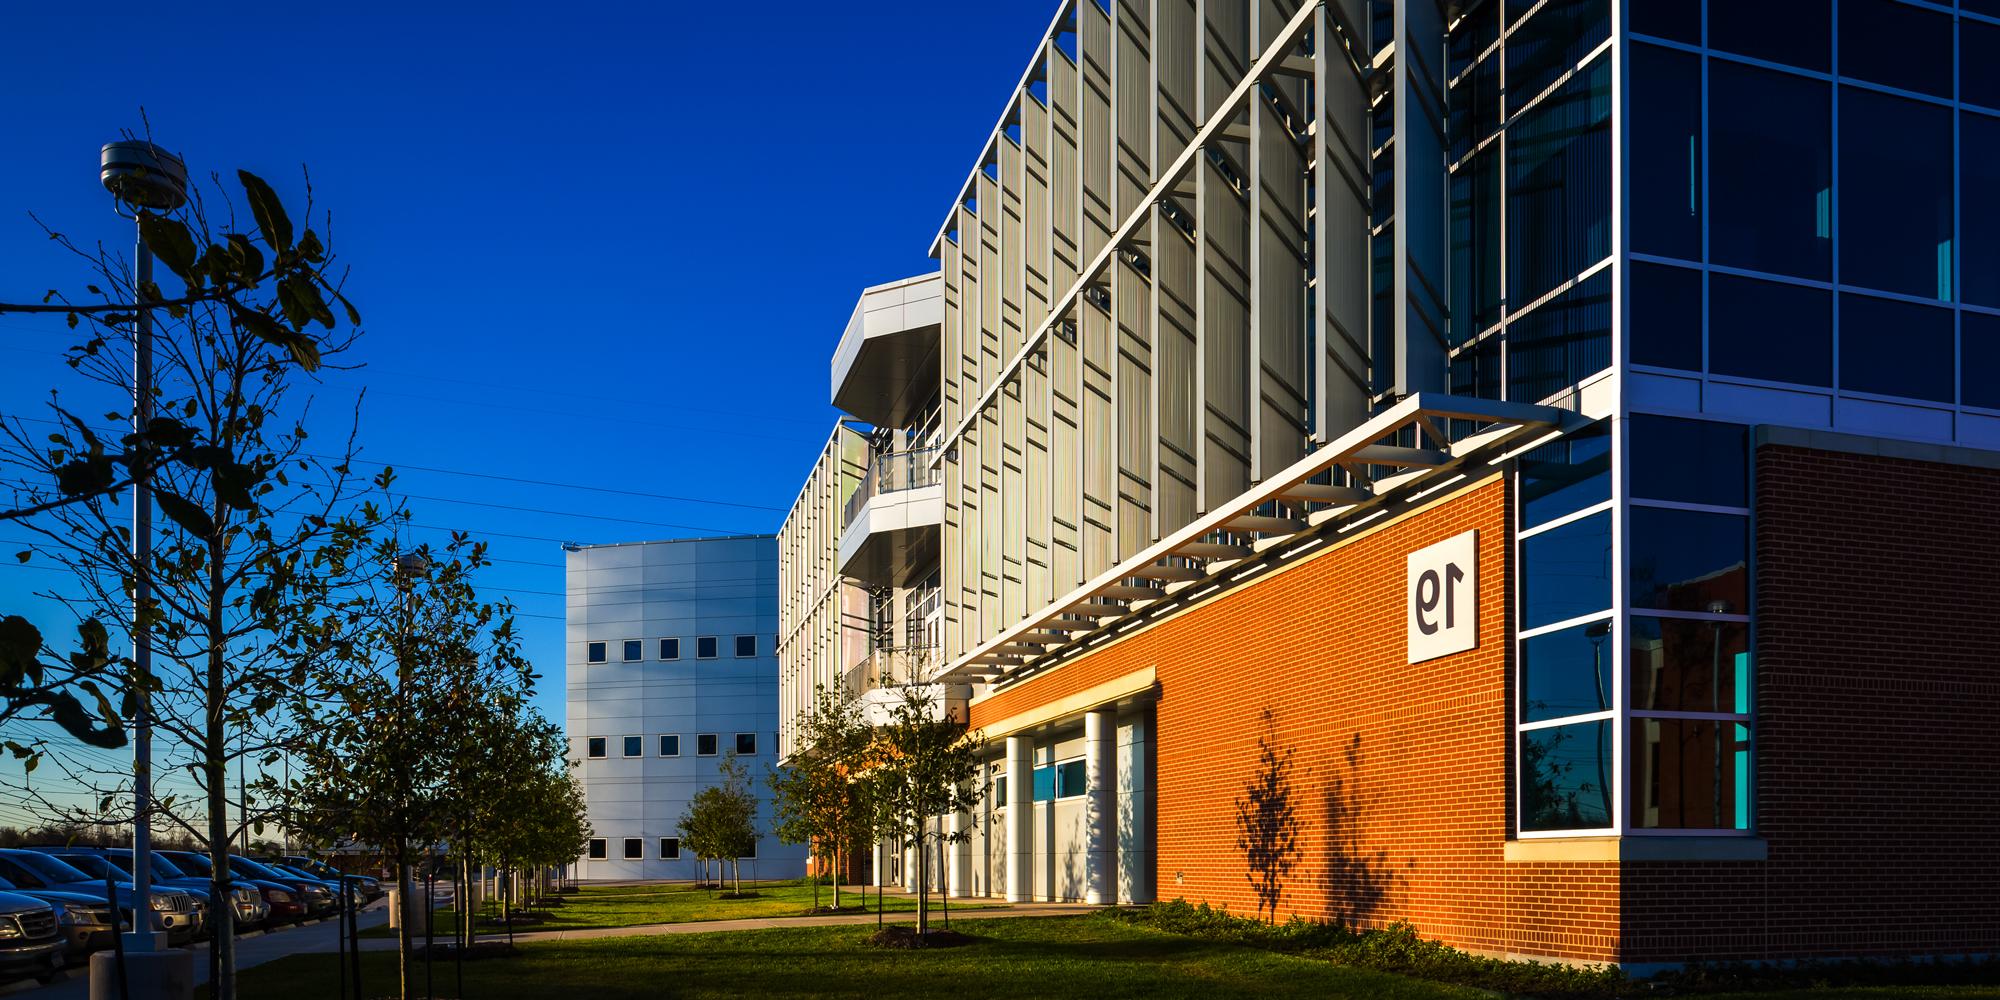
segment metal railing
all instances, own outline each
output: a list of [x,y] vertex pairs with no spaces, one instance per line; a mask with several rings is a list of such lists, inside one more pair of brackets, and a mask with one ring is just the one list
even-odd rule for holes
[[848,669],[845,678],[848,691],[856,697],[872,689],[922,683],[940,666],[939,649],[934,646],[882,648],[873,651],[863,660]]
[[868,501],[876,496],[935,485],[942,482],[942,467],[933,467],[932,461],[936,453],[935,448],[896,452],[874,452],[870,454],[866,470],[859,485],[846,502],[843,526],[852,524]]

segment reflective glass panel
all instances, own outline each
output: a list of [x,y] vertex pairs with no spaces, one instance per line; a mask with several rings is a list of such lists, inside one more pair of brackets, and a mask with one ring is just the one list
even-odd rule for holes
[[1464,5],[1471,8],[1463,13],[1448,41],[1447,75],[1457,77],[1480,55],[1486,51],[1499,38],[1499,0],[1487,0]]
[[1840,380],[1842,389],[1947,402],[1954,400],[1954,316],[1949,308],[1916,304],[1844,292],[1840,298]]
[[1747,586],[1748,520],[1747,516],[1636,506],[1630,508],[1630,578],[1627,597],[1632,608],[1747,614]]
[[1639,414],[1633,414],[1628,422],[1629,462],[1631,495],[1637,498],[1721,506],[1748,506],[1748,434],[1746,425]]
[[2000,119],[1977,113],[1960,114],[1961,172],[1960,205],[1963,258],[1960,268],[1962,301],[2000,308]]
[[1610,365],[1611,271],[1608,267],[1508,324],[1508,399],[1536,403]]
[[1710,712],[1748,714],[1750,702],[1747,623],[1633,616],[1631,620],[1630,657],[1632,676],[1629,697],[1635,710]]
[[1449,336],[1452,346],[1465,342],[1499,321],[1502,290],[1500,281],[1501,239],[1499,154],[1497,148],[1490,147],[1474,155],[1451,175],[1451,235],[1452,249]]
[[1636,43],[1631,47],[1630,98],[1631,118],[1632,248],[1637,251],[1697,261],[1701,259],[1700,137],[1701,131],[1701,58],[1688,52]]
[[1034,768],[1031,773],[1032,779],[1032,796],[1034,801],[1049,801],[1055,797],[1056,779],[1056,771],[1053,765],[1042,765]]
[[1720,60],[1710,60],[1709,211],[1711,261],[1723,265],[1824,280],[1831,276],[1831,120],[1829,87],[1825,82]]
[[1830,71],[1832,10],[1828,0],[1719,0],[1709,5],[1709,44],[1715,49],[1809,69]]
[[1611,512],[1601,512],[1521,540],[1522,628],[1533,628],[1611,608]]
[[1633,363],[1699,372],[1702,366],[1701,273],[1696,270],[1633,260],[1631,267],[1630,343]]
[[623,757],[638,757],[643,755],[643,741],[641,737],[632,736],[623,738]]
[[1752,759],[1748,727],[1734,722],[1642,718],[1633,720],[1630,752],[1635,789],[1631,821],[1641,828],[1748,830]]
[[1610,59],[1602,56],[1514,122],[1508,129],[1509,219],[1508,223],[1509,301],[1519,309],[1610,253]]
[[1699,44],[1701,40],[1701,0],[1629,0],[1628,14],[1632,30],[1639,33],[1672,39],[1690,44]]
[[1504,47],[1510,113],[1534,99],[1608,36],[1610,17],[1608,0],[1549,0],[1510,34]]
[[1520,466],[1522,497],[1521,527],[1529,528],[1610,499],[1610,440],[1607,423],[1600,421],[1576,433],[1537,448],[1522,456]]
[[1447,98],[1452,161],[1460,160],[1482,141],[1499,129],[1500,120],[1500,104],[1498,70],[1499,60],[1495,57],[1483,61],[1451,84]]
[[1611,767],[1610,722],[1594,721],[1521,732],[1521,830],[1530,831],[1598,829],[1610,826],[1610,771]]
[[1056,769],[1057,790],[1056,797],[1066,798],[1083,795],[1086,789],[1086,764],[1084,760],[1079,759],[1059,764]]
[[1961,0],[1959,6],[1961,10],[2000,18],[2000,0]]
[[1521,722],[1542,721],[1609,710],[1611,704],[1614,649],[1607,643],[1612,621],[1606,619],[1531,637],[1521,642]]
[[1943,300],[1952,299],[1953,167],[1952,111],[1935,105],[1852,87],[1841,88],[1841,282]]
[[1830,387],[1832,375],[1832,336],[1831,293],[1825,290],[1713,273],[1709,277],[1709,361],[1711,373]]
[[1953,58],[1952,15],[1888,0],[1841,0],[1839,5],[1840,75],[1944,98],[1952,97]]
[[2000,409],[2000,317],[1966,311],[1961,315],[1961,402],[1966,405]]
[[1967,19],[1959,22],[1961,63],[1960,98],[1966,102],[2000,109],[2000,26]]

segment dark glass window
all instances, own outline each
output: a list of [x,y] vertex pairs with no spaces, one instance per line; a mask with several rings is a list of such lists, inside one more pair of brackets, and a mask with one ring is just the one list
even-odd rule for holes
[[1610,365],[1611,273],[1608,267],[1507,325],[1509,399],[1536,403]]
[[659,735],[659,754],[663,757],[678,757],[680,753],[680,737],[676,734]]
[[1455,162],[1462,159],[1480,143],[1497,131],[1500,125],[1500,94],[1497,58],[1488,58],[1450,85],[1447,97],[1451,160]]
[[1633,363],[1699,372],[1702,366],[1701,277],[1700,271],[1634,260],[1631,265],[1630,345]]
[[599,838],[593,838],[588,841],[587,854],[588,858],[594,860],[605,860],[607,855],[607,843],[605,839]]
[[1606,619],[1531,637],[1521,643],[1521,722],[1534,722],[1605,711],[1611,707],[1612,677],[1614,651],[1607,643],[1612,623]]
[[1628,423],[1630,483],[1631,495],[1637,498],[1743,508],[1748,505],[1748,434],[1746,425],[1639,414],[1633,414]]
[[601,737],[592,737],[587,739],[587,754],[589,758],[596,759],[605,758],[607,754],[607,738]]
[[735,655],[740,658],[753,657],[757,656],[757,643],[755,635],[737,635],[735,639]]
[[697,734],[697,755],[702,756],[715,756],[718,752],[718,734]]
[[1609,0],[1550,0],[1509,35],[1505,48],[1509,111],[1513,113],[1545,90],[1607,37],[1609,30]]
[[1080,758],[1057,765],[1056,772],[1056,798],[1067,798],[1083,795],[1086,791],[1087,779],[1086,762]]
[[994,804],[996,808],[1004,807],[1009,804],[1008,793],[1008,778],[1003,774],[996,776],[993,780],[993,786]]
[[1966,102],[2000,109],[2000,26],[1971,20],[1961,20],[1959,24],[1961,57],[1960,68],[1960,98]]
[[639,736],[627,736],[622,739],[623,756],[629,758],[643,756],[643,738]]
[[1841,91],[1841,169],[1842,282],[1944,300],[1952,299],[1953,159],[1952,112],[1945,107],[1847,86]]
[[1635,195],[1631,200],[1632,248],[1637,251],[1697,261],[1701,260],[1701,59],[1692,53],[1636,43],[1631,48],[1631,181]]
[[2000,0],[1961,0],[1959,6],[1962,10],[1992,17],[2000,17]]
[[1451,176],[1451,235],[1452,247],[1449,337],[1452,346],[1464,343],[1499,320],[1502,291],[1500,280],[1501,238],[1499,157],[1497,148],[1489,147],[1460,166]]
[[643,842],[641,838],[624,838],[623,843],[623,860],[643,860]]
[[758,843],[754,840],[749,844],[747,852],[739,857],[743,859],[755,859],[758,854]]
[[697,638],[697,658],[704,659],[711,659],[718,657],[718,638],[713,636],[703,636]]
[[1635,710],[1728,713],[1749,713],[1749,681],[1748,624],[1737,622],[1660,618],[1634,615],[1631,621],[1632,706]]
[[1522,628],[1533,628],[1611,608],[1611,515],[1607,510],[1521,540]]
[[679,838],[660,838],[660,860],[676,860],[680,858],[680,843]]
[[1499,38],[1499,0],[1487,0],[1466,5],[1472,8],[1465,12],[1450,35],[1448,53],[1448,75],[1456,77]]
[[1521,732],[1521,829],[1527,831],[1599,829],[1610,826],[1610,771],[1612,767],[1609,722],[1594,721]]
[[1610,206],[1610,60],[1601,57],[1509,126],[1508,258],[1510,304],[1519,309],[1609,254]]
[[[1713,263],[1822,280],[1831,277],[1831,184],[1830,95],[1827,83],[1761,68],[1710,60],[1709,205],[1710,253]],[[1731,8],[1761,6],[1757,4],[1728,4]]]
[[[1480,398],[1502,399],[1502,338],[1491,336],[1458,355],[1451,364],[1452,393]],[[1460,433],[1469,433],[1474,426],[1471,422],[1453,420],[1454,439]]]
[[636,662],[643,659],[643,643],[639,640],[627,640],[622,642],[622,653],[624,662]]
[[1748,727],[1738,723],[1700,720],[1634,718],[1630,751],[1636,787],[1632,813],[1634,825],[1644,828],[1748,830],[1751,774],[1751,747]]
[[1840,328],[1841,388],[1851,390],[1951,403],[1954,392],[1954,316],[1949,308],[1922,305],[1844,292],[1840,298]]
[[1890,0],[1841,0],[1839,5],[1840,75],[1944,98],[1952,97],[1953,67],[1953,19],[1951,14],[1931,11]]
[[1628,12],[1632,31],[1692,44],[1701,44],[1701,0],[1630,0]]
[[1717,613],[1747,613],[1748,520],[1746,516],[1638,506],[1630,509],[1628,600],[1631,607]]
[[1962,301],[1981,305],[2000,306],[2000,119],[1973,113],[1960,114],[1961,134],[1960,228],[1963,260],[1960,269]]
[[676,660],[680,658],[680,640],[676,638],[664,638],[659,640],[659,660]]
[[736,753],[740,755],[755,755],[757,751],[757,738],[755,733],[739,733],[735,735]]
[[587,663],[605,663],[607,658],[607,643],[600,641],[587,643]]
[[1825,290],[1712,273],[1709,280],[1709,364],[1712,373],[1830,387],[1832,372],[1832,334],[1831,293]]
[[1522,528],[1530,528],[1610,499],[1610,441],[1607,422],[1600,421],[1564,438],[1539,447],[1523,456],[1520,465],[1522,500]]
[[1827,0],[1723,0],[1709,4],[1709,45],[1715,49],[1824,72],[1830,70],[1832,10]]
[[1032,801],[1051,801],[1055,796],[1056,774],[1054,765],[1042,765],[1034,768],[1031,773],[1032,781]]
[[1966,311],[1962,314],[1960,339],[1962,404],[2000,409],[2000,344],[2000,317]]

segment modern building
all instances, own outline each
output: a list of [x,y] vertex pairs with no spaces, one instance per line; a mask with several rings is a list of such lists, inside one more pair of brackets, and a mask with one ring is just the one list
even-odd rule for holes
[[[1771,4],[1692,0],[1325,0],[1073,0],[1061,4],[937,231],[937,418],[881,410],[928,376],[871,359],[867,299],[834,358],[834,400],[866,424],[921,430],[923,490],[938,493],[937,647],[915,681],[966,690],[968,719],[991,755],[986,797],[941,876],[952,893],[1107,902],[1173,898],[1374,926],[1397,919],[1473,952],[1656,967],[1693,960],[1992,953],[2000,948],[2000,770],[2000,664],[1990,650],[2000,587],[2000,183],[2000,5],[1858,0]],[[785,537],[786,653],[788,712],[801,677],[853,676],[852,606],[828,580],[874,514],[860,430],[837,430]]]
[[[760,535],[567,547],[566,725],[572,758],[580,761],[592,838],[576,869],[581,879],[693,879],[700,873],[694,854],[680,847],[679,822],[696,790],[720,782],[719,764],[732,751],[748,769],[753,791],[766,798],[765,770],[776,760],[778,674],[774,643],[777,624],[776,539]],[[757,816],[760,835],[754,857],[741,860],[743,874],[765,878],[802,876],[806,850],[771,836],[771,813],[766,802]]]

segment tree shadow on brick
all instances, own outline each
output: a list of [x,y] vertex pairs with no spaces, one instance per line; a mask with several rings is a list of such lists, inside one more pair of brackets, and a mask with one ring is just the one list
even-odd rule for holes
[[1243,853],[1246,864],[1246,876],[1257,898],[1259,917],[1273,923],[1288,875],[1298,863],[1301,824],[1296,814],[1291,774],[1293,750],[1276,746],[1274,710],[1267,708],[1262,713],[1265,732],[1258,742],[1258,767],[1236,801],[1237,849]]
[[1334,920],[1353,926],[1369,926],[1383,906],[1394,875],[1385,850],[1369,854],[1361,848],[1361,807],[1352,786],[1362,763],[1361,738],[1358,732],[1353,735],[1346,750],[1346,775],[1330,775],[1324,789],[1326,850],[1324,883],[1328,889],[1328,912]]

